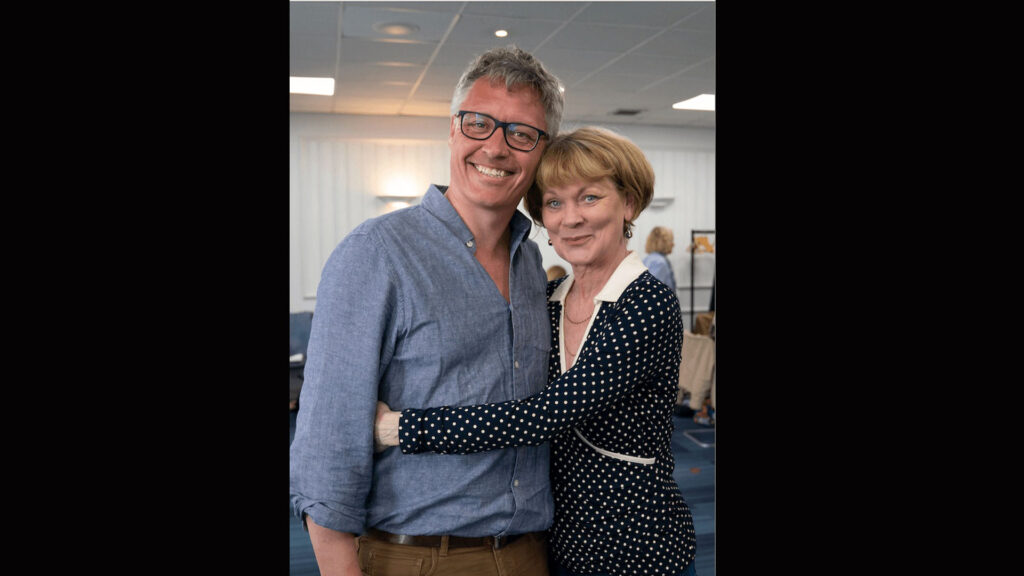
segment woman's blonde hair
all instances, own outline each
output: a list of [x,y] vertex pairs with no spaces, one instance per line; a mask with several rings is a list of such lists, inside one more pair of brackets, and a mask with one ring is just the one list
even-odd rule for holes
[[557,265],[552,265],[546,270],[548,282],[554,280],[566,275],[567,273],[564,267]]
[[668,254],[674,240],[674,236],[669,229],[661,226],[656,226],[650,232],[646,240],[645,249],[646,253],[657,252],[664,254]]
[[648,160],[638,146],[628,139],[607,129],[589,125],[560,135],[553,139],[545,151],[537,171],[535,183],[527,193],[525,203],[528,212],[535,222],[542,225],[542,191],[554,186],[564,185],[578,180],[597,181],[607,177],[615,184],[624,201],[632,203],[634,209],[633,220],[624,222],[623,233],[631,230],[637,217],[651,203],[654,187],[654,172]]

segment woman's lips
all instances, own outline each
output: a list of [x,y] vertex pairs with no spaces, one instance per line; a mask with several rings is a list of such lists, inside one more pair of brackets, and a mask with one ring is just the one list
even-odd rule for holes
[[562,242],[568,245],[572,246],[576,246],[584,244],[590,237],[590,235],[580,235],[582,236],[564,237],[561,238]]

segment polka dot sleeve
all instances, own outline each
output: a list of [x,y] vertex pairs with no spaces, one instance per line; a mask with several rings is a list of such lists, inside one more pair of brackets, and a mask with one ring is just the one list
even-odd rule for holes
[[[402,411],[399,430],[399,446],[404,454],[427,452],[465,454],[515,446],[537,445],[549,440],[561,430],[595,415],[636,388],[655,381],[659,375],[677,374],[682,334],[680,309],[675,295],[645,272],[626,289],[617,301],[603,303],[577,362],[570,369],[549,383],[543,391],[525,399],[469,406],[446,406]],[[560,314],[560,303],[548,303],[555,328]],[[557,341],[557,330],[553,329],[553,340]]]

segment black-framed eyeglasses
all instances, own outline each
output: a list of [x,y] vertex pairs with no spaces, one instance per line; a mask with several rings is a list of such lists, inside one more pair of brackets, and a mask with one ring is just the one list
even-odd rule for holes
[[509,147],[520,151],[529,152],[533,150],[539,142],[540,138],[548,134],[542,130],[522,123],[508,122],[501,122],[486,114],[476,112],[460,110],[457,115],[460,120],[460,129],[466,137],[476,140],[487,140],[499,128],[503,128],[505,140]]

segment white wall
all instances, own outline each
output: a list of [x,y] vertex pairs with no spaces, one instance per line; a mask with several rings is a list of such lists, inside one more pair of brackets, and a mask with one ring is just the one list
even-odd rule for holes
[[[363,220],[384,213],[394,207],[376,197],[391,194],[422,195],[430,183],[447,184],[449,177],[448,122],[447,118],[393,117],[290,113],[290,311],[314,310],[316,290],[323,264],[339,241]],[[715,229],[715,130],[606,124],[601,124],[631,139],[645,152],[655,171],[655,201],[668,203],[662,207],[651,206],[639,216],[629,247],[643,256],[648,231],[659,225],[671,228],[676,235],[676,249],[670,257],[680,290],[678,295],[685,311],[689,305],[690,258],[685,249],[692,229]],[[540,247],[545,267],[558,263],[569,269],[548,244],[543,229],[535,225],[532,237]],[[715,258],[698,254],[696,285],[710,287]],[[696,291],[695,309],[705,309],[710,290]],[[579,126],[567,122],[561,129],[566,132]]]

